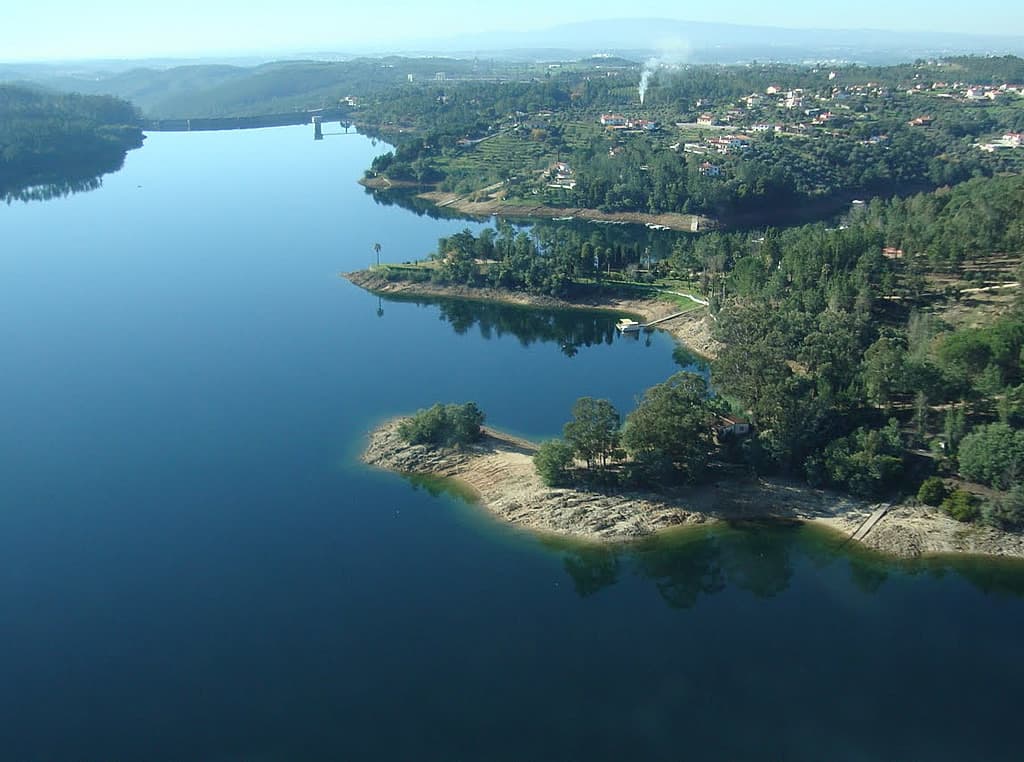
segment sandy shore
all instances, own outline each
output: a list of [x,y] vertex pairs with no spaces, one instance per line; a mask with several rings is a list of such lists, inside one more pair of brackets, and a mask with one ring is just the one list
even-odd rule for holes
[[[679,307],[673,302],[654,298],[627,298],[610,296],[569,301],[543,296],[501,289],[486,289],[400,281],[390,281],[369,270],[341,274],[349,281],[376,294],[432,298],[457,298],[541,308],[574,308],[593,309],[637,316],[645,322],[651,322],[679,311]],[[689,349],[708,359],[715,359],[721,345],[711,337],[712,320],[705,309],[698,308],[658,325],[658,329],[666,331]]]
[[851,537],[860,534],[856,541],[886,554],[907,557],[945,553],[963,553],[1024,557],[1024,536],[957,522],[937,510],[915,505],[875,504],[798,483],[764,479],[724,480],[714,484],[661,492],[611,491],[546,487],[539,479],[531,461],[537,445],[488,428],[481,443],[462,450],[407,445],[396,432],[401,418],[387,422],[372,432],[362,460],[375,467],[406,474],[424,474],[454,478],[471,487],[483,507],[502,520],[531,531],[599,542],[625,542],[671,528],[717,521],[760,519],[801,520],[830,528]]

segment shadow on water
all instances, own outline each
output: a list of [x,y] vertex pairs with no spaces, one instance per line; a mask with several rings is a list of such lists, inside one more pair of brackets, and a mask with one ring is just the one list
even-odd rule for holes
[[0,199],[9,204],[16,202],[45,201],[66,197],[72,194],[93,191],[102,187],[102,176],[122,169],[127,151],[119,150],[98,155],[83,156],[74,162],[63,162],[58,166],[47,169],[12,171],[0,176]]
[[947,556],[908,560],[891,558],[862,547],[850,547],[837,533],[793,522],[766,521],[715,525],[683,529],[620,546],[595,545],[547,538],[541,542],[551,551],[561,554],[563,567],[579,597],[589,597],[617,584],[627,574],[653,583],[661,599],[671,608],[690,609],[702,598],[734,588],[760,598],[772,598],[785,592],[793,581],[797,565],[807,564],[819,570],[833,566],[846,570],[851,583],[864,594],[875,594],[894,576],[958,577],[983,593],[1024,597],[1024,561],[981,557]]

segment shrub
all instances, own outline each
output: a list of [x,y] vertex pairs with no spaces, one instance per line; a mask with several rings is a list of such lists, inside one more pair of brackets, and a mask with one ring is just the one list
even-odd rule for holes
[[881,429],[859,428],[848,436],[832,441],[825,449],[822,457],[810,459],[806,467],[807,475],[811,481],[823,481],[848,490],[854,494],[868,497],[880,495],[898,481],[903,472],[902,449],[899,429],[895,420],[890,420],[889,424]]
[[449,447],[466,445],[479,440],[482,436],[482,426],[486,415],[472,402],[461,405],[446,405],[436,404],[430,408],[418,411],[399,425],[399,434],[407,443]]
[[920,486],[917,495],[917,499],[924,504],[932,506],[939,506],[948,495],[948,491],[945,484],[941,478],[933,476],[924,480]]
[[981,508],[982,521],[988,525],[1005,530],[1012,530],[1024,527],[1024,487],[1017,487],[1012,491],[986,502]]
[[573,464],[575,455],[573,446],[562,440],[556,439],[542,443],[534,457],[534,465],[543,483],[548,486],[558,486],[568,484],[571,480],[571,468]]
[[967,478],[984,483],[999,489],[1005,489],[1020,479],[1020,475],[1024,469],[1024,431],[1014,430],[1004,423],[996,423],[985,426],[980,426],[965,437],[960,446],[958,454],[961,472]]
[[975,497],[970,493],[962,489],[958,489],[941,502],[941,509],[955,519],[962,522],[969,522],[975,520],[980,514]]

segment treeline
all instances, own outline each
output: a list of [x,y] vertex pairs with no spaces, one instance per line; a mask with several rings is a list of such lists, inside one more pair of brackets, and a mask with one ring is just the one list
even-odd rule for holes
[[49,195],[45,189],[28,190],[36,186],[48,186],[66,190],[87,189],[99,174],[119,169],[127,150],[141,146],[143,138],[137,112],[129,103],[113,97],[47,93],[19,86],[0,85],[0,197],[8,199]]
[[[954,272],[967,261],[1020,255],[1024,250],[1024,176],[973,179],[955,187],[903,199],[879,200],[854,209],[841,229],[815,224],[786,229],[678,237],[668,256],[650,260],[651,245],[644,240],[613,242],[595,232],[587,233],[568,226],[536,225],[529,234],[503,221],[475,236],[468,230],[440,239],[434,257],[438,266],[429,274],[423,270],[392,270],[388,277],[431,278],[441,283],[502,288],[567,297],[577,283],[625,277],[642,280],[669,273],[698,281],[717,306],[730,296],[784,301],[803,312],[819,313],[829,308],[858,311],[868,320],[875,309],[920,298],[927,288],[927,272]],[[973,278],[979,270],[964,275]]]
[[606,244],[599,234],[587,235],[568,228],[539,227],[530,233],[516,229],[506,221],[498,220],[495,229],[485,229],[476,236],[468,230],[439,239],[437,251],[432,255],[437,264],[429,274],[423,269],[408,270],[394,269],[387,274],[393,278],[431,278],[437,283],[500,288],[566,298],[581,281],[599,281],[628,268],[635,268],[646,255],[647,249],[641,242]]
[[881,231],[888,247],[922,256],[930,268],[948,270],[961,265],[966,259],[996,253],[1024,253],[1024,176],[1013,175],[969,181],[954,188],[887,202],[875,199],[853,220],[871,229]]
[[[838,229],[814,223],[784,230],[771,229],[738,233],[718,233],[677,239],[671,257],[672,269],[698,277],[709,294],[719,301],[728,295],[797,301],[802,309],[819,312],[827,306],[850,308],[859,301],[861,310],[868,311],[882,299],[915,300],[925,291],[927,272],[957,272],[965,262],[1019,257],[1024,251],[1024,175],[974,179],[956,186],[901,199],[876,199],[852,210]],[[983,271],[978,269],[963,274],[968,279]]]

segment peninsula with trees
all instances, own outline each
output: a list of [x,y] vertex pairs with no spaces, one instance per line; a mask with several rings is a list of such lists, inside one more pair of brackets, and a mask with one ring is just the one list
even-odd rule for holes
[[[374,291],[622,308],[630,299],[650,310],[672,311],[684,294],[704,299],[676,319],[704,327],[711,361],[710,389],[702,377],[680,374],[649,390],[623,422],[607,401],[580,399],[560,441],[514,444],[495,431],[479,443],[438,450],[437,460],[420,461],[387,426],[373,436],[366,460],[397,471],[428,472],[463,478],[498,515],[531,528],[599,539],[623,539],[680,524],[716,519],[788,517],[820,522],[854,534],[882,507],[862,541],[898,555],[951,551],[1024,555],[1024,302],[1020,289],[1024,234],[1024,176],[1004,173],[913,196],[853,205],[841,223],[714,233],[678,240],[668,258],[649,264],[637,251],[598,252],[586,236],[572,231],[528,236],[507,226],[475,236],[467,232],[440,240],[438,251],[424,262],[376,267],[349,277]],[[483,472],[472,453],[483,446]]]

